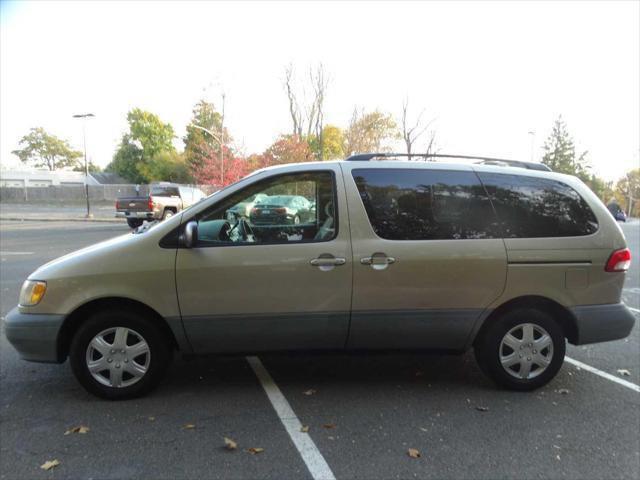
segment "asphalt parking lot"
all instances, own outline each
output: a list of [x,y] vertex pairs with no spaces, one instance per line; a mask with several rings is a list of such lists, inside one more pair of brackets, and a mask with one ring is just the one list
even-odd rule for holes
[[[68,364],[50,365],[22,362],[2,334],[0,338],[0,478],[332,478],[519,478],[564,478],[579,479],[639,478],[640,472],[640,334],[637,325],[629,339],[583,347],[568,346],[567,357],[596,369],[595,373],[566,362],[556,379],[542,389],[529,394],[498,390],[479,372],[472,355],[450,356],[427,354],[296,354],[260,355],[258,376],[245,356],[184,360],[177,357],[163,385],[148,397],[126,402],[105,402],[86,393],[74,380]],[[0,223],[0,304],[2,317],[16,304],[21,283],[37,266],[70,251],[128,231],[126,226],[94,223],[6,222]],[[623,225],[634,258],[623,296],[629,307],[640,310],[640,223]],[[64,435],[66,430],[81,425],[89,427],[88,433]],[[55,458],[61,464],[48,472],[40,469],[40,465]],[[224,448],[224,436],[233,439],[239,447],[231,452]],[[602,376],[602,372],[631,383],[624,385]],[[418,449],[421,458],[408,457],[408,448]],[[308,433],[298,432],[289,433],[300,425],[309,426]],[[263,448],[262,453],[250,454],[249,448]],[[629,370],[630,376],[621,376],[619,369]]]

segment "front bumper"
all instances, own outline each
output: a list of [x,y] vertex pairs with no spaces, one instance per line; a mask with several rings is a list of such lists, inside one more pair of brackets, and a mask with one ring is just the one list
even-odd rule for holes
[[575,344],[578,345],[608,341],[620,339],[627,337],[630,333],[635,323],[635,315],[622,303],[615,304],[582,306],[570,308],[576,320],[578,336]]
[[28,361],[52,363],[59,363],[57,352],[57,341],[59,332],[64,320],[64,315],[44,314],[29,314],[21,313],[16,306],[5,318],[4,323],[5,336],[18,352],[21,358]]
[[154,213],[152,212],[129,212],[131,211],[122,212],[118,211],[115,215],[116,218],[133,218],[150,219],[154,218]]

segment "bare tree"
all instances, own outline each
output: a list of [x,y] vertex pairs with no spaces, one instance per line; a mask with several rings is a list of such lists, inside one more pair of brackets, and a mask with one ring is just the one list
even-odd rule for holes
[[310,68],[310,78],[314,93],[314,98],[312,102],[308,117],[308,136],[313,132],[318,140],[319,148],[319,160],[323,160],[323,138],[324,116],[324,110],[323,110],[325,94],[328,86],[329,80],[325,74],[323,65],[320,63],[315,72]]
[[323,108],[325,96],[329,81],[322,64],[319,64],[316,69],[310,68],[309,75],[311,97],[308,101],[304,85],[300,96],[295,85],[295,77],[292,63],[285,68],[285,79],[284,83],[289,105],[289,110],[292,122],[292,134],[302,138],[303,132],[309,137],[314,134],[319,142],[320,150],[319,156],[322,160],[322,134],[324,118],[324,112]]
[[[422,117],[425,111],[424,108],[420,113],[415,121],[410,123],[408,119],[408,108],[409,102],[408,97],[403,101],[402,110],[401,126],[402,130],[402,137],[405,143],[409,161],[412,157],[412,150],[415,143],[427,130],[433,122],[433,119],[424,125],[422,123]],[[430,131],[430,139],[428,143],[428,150],[432,150],[435,139],[435,131]],[[428,151],[424,153],[432,153],[434,152]]]
[[293,80],[293,65],[289,64],[285,69],[285,81],[284,83],[289,103],[289,110],[292,122],[292,135],[302,136],[302,115],[300,109],[299,103],[292,84]]
[[426,145],[425,152],[426,156],[425,159],[429,161],[429,156],[438,153],[439,149],[436,144],[436,133],[434,130],[430,130],[428,135],[430,136]]

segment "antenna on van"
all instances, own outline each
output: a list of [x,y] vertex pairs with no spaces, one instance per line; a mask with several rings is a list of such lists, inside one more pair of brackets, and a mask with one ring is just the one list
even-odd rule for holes
[[451,154],[414,153],[410,154],[404,153],[394,153],[383,152],[379,153],[366,153],[353,155],[347,158],[346,161],[369,161],[378,158],[411,157],[419,157],[427,159],[453,159],[476,160],[476,164],[492,165],[507,166],[542,171],[552,171],[548,166],[541,163],[480,156],[459,155]]

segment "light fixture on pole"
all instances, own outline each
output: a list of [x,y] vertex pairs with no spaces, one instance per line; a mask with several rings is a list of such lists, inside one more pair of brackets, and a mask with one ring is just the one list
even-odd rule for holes
[[95,115],[91,113],[87,113],[83,114],[77,114],[73,115],[73,118],[81,118],[83,121],[83,137],[84,155],[85,177],[85,189],[86,203],[87,209],[86,218],[91,218],[90,205],[88,183],[88,173],[89,175],[88,166],[87,156],[86,141],[86,119],[89,118],[95,117]]

